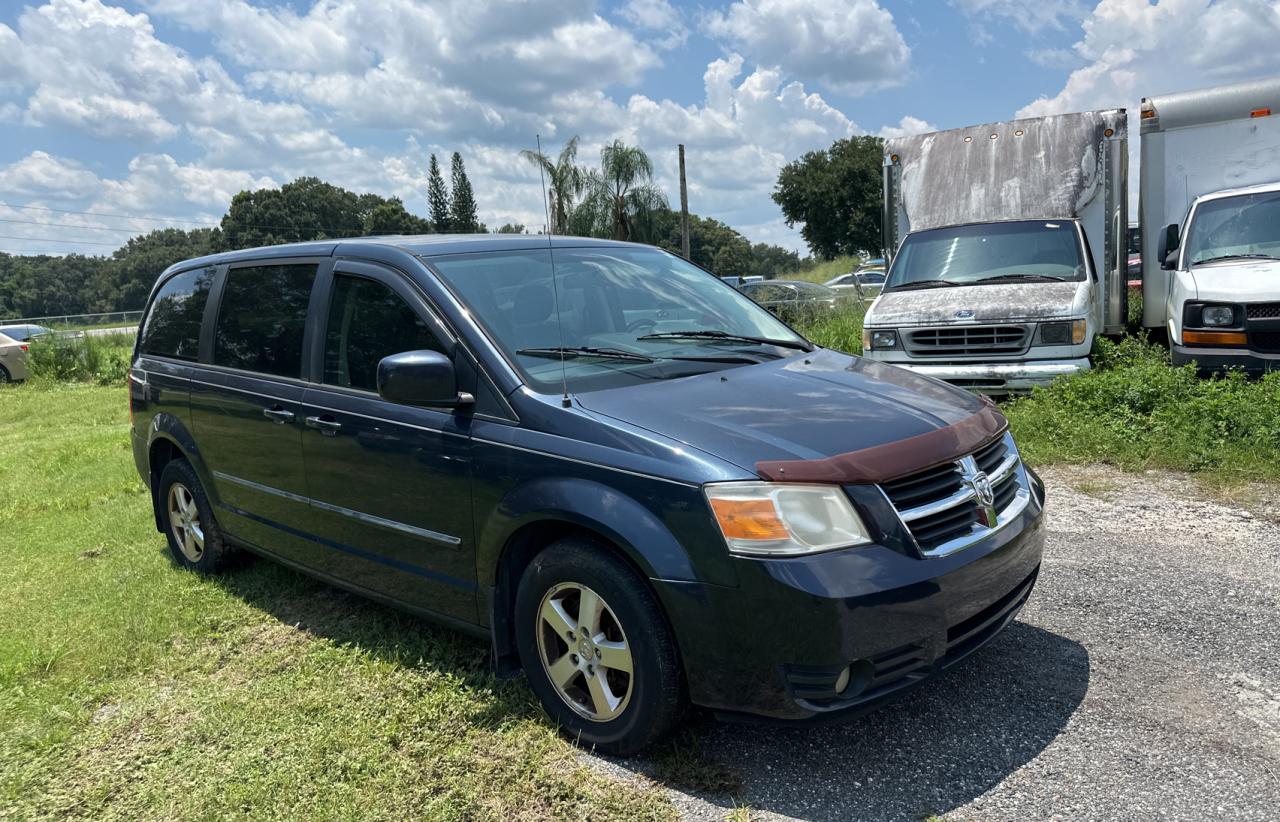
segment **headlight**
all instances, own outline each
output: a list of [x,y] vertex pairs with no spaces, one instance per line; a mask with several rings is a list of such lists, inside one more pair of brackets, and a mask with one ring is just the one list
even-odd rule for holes
[[1202,309],[1201,316],[1203,326],[1229,326],[1234,324],[1234,312],[1232,308],[1228,306],[1207,306]]
[[1048,323],[1040,325],[1040,334],[1039,345],[1051,345],[1080,344],[1084,342],[1087,334],[1087,324],[1085,319],[1078,319],[1070,321]]
[[883,350],[896,348],[898,344],[897,332],[893,330],[873,330],[870,334],[870,350]]
[[704,490],[715,519],[731,553],[752,556],[795,556],[871,543],[869,533],[840,487],[831,485],[809,485],[748,481],[707,484]]

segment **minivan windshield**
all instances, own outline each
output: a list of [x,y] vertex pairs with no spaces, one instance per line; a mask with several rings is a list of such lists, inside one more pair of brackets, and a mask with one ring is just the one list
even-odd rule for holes
[[1190,265],[1222,260],[1257,258],[1280,258],[1280,192],[1259,192],[1215,199],[1203,202],[1196,207],[1186,237],[1186,258]]
[[1075,225],[1071,220],[1055,221],[1018,221],[957,226],[920,231],[908,235],[900,247],[885,282],[885,291],[958,285],[1024,281],[1079,281],[1085,279],[1086,269]]
[[583,392],[686,376],[794,355],[811,347],[803,338],[731,286],[682,259],[657,249],[614,247],[554,248],[554,281],[549,249],[450,255],[427,260],[534,389],[546,394],[561,390],[562,378],[570,391]]

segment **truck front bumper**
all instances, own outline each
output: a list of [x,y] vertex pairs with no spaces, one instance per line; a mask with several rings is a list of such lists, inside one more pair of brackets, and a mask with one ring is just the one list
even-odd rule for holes
[[959,387],[990,392],[1026,392],[1037,386],[1046,386],[1057,378],[1089,370],[1091,366],[1087,357],[1075,359],[1044,360],[998,363],[938,363],[920,364],[913,362],[889,362],[917,373],[943,380]]
[[1280,371],[1280,353],[1263,353],[1244,348],[1215,348],[1171,345],[1171,362],[1176,366],[1195,363],[1198,375],[1205,377],[1231,370],[1242,370],[1250,376],[1260,376],[1269,371],[1275,370]]

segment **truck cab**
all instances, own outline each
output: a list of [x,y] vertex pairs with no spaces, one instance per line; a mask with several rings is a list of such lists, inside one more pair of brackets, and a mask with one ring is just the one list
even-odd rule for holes
[[1238,368],[1254,375],[1280,368],[1280,115],[1280,77],[1266,80],[1144,98],[1141,108],[1141,201],[1144,325],[1167,337],[1174,364],[1195,363],[1202,376]]
[[1128,250],[1126,116],[1122,109],[1010,121],[892,140],[887,143],[884,176],[886,257],[891,261],[883,290],[864,318],[864,355],[974,390],[999,394],[1021,392],[1089,368],[1093,340],[1100,334],[1121,332],[1127,311],[1126,271]]
[[1255,375],[1280,368],[1280,182],[1203,195],[1192,201],[1181,231],[1176,223],[1168,225],[1159,239],[1161,269],[1171,273],[1165,309],[1173,364],[1195,363],[1203,374],[1238,368]]

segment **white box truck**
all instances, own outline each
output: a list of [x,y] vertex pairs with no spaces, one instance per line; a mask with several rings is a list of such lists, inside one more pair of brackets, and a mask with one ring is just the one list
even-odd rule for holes
[[1088,368],[1093,339],[1101,333],[1122,333],[1127,313],[1127,125],[1125,109],[1116,109],[1010,121],[887,140],[884,167],[884,235],[889,271],[882,291],[864,319],[864,355],[979,391],[1002,393],[1022,391]]
[[1237,367],[1254,374],[1280,368],[1280,77],[1266,80],[1143,99],[1140,117],[1141,162],[1140,177],[1144,326],[1166,332],[1174,364],[1196,363],[1202,375]]

